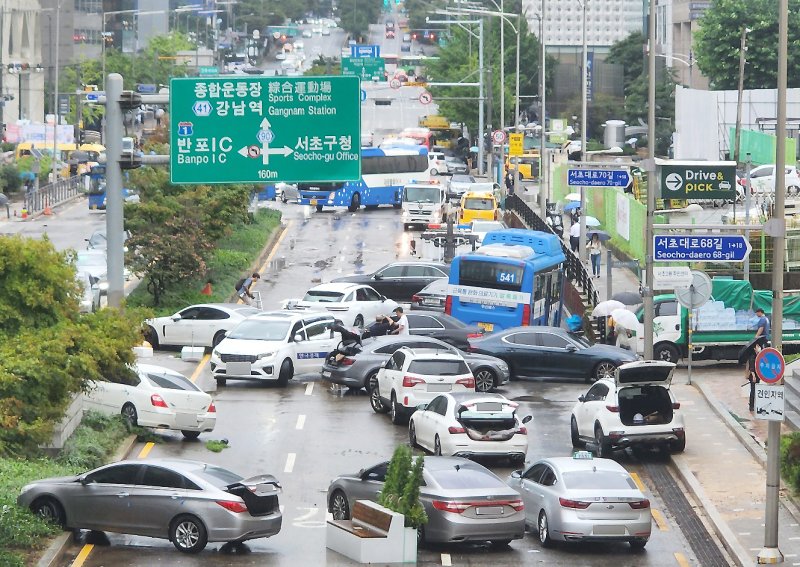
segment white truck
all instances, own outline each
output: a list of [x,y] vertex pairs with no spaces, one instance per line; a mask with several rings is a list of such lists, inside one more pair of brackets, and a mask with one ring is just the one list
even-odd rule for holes
[[444,217],[447,198],[445,187],[438,182],[430,181],[429,182],[408,184],[403,187],[401,201],[403,226],[404,230],[415,227],[427,228],[429,224],[441,223]]

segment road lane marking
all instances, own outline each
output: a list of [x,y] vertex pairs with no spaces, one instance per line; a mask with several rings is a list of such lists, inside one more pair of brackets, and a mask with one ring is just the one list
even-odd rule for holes
[[92,544],[85,544],[71,565],[71,567],[81,567],[84,563],[93,549],[94,545]]
[[292,473],[296,458],[296,453],[290,453],[287,455],[287,459],[286,464],[284,470],[285,473]]
[[685,556],[681,553],[679,552],[675,552],[674,555],[677,562],[681,567],[690,567],[690,565],[688,561]]
[[669,531],[669,527],[660,511],[656,509],[651,509],[651,513],[656,524],[661,531]]
[[296,426],[296,429],[299,430],[303,429],[305,423],[306,417],[307,416],[300,414],[302,415],[298,415]]
[[630,473],[630,474],[634,481],[640,491],[644,493],[646,489],[640,478],[638,474],[634,472]]
[[443,567],[451,567],[452,563],[450,554],[445,553],[441,553],[441,562]]
[[141,459],[146,458],[154,446],[154,442],[149,442],[145,444],[145,445],[141,450],[138,456]]
[[312,393],[314,384],[313,382],[309,382],[306,384],[305,395],[310,396]]
[[278,239],[269,255],[267,257],[259,270],[259,274],[263,274],[271,261],[279,249],[282,242],[288,233],[293,221],[289,220],[286,225],[281,235]]
[[211,354],[205,354],[198,364],[196,368],[192,374],[190,378],[191,382],[195,383],[201,372],[210,359]]

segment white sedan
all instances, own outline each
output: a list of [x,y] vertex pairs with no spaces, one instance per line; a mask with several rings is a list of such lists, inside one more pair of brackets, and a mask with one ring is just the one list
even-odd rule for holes
[[216,423],[216,409],[210,395],[204,392],[182,374],[163,367],[152,365],[139,364],[134,368],[136,375],[132,384],[124,384],[108,382],[94,382],[90,390],[84,394],[84,408],[110,415],[121,414],[133,425],[178,430],[188,439],[195,439],[203,432],[213,431]]
[[380,294],[370,286],[346,282],[335,282],[316,286],[310,289],[301,300],[287,300],[286,309],[330,312],[335,318],[340,320],[347,326],[353,326],[361,328],[373,322],[377,315],[391,315],[398,303]]
[[231,330],[241,321],[250,316],[260,312],[258,309],[242,304],[226,303],[210,303],[190,306],[170,316],[162,317],[146,320],[147,328],[145,332],[145,338],[155,348],[164,345],[214,347],[225,337],[225,333]]
[[409,437],[412,446],[418,445],[438,455],[468,457],[481,456],[509,458],[521,463],[525,460],[528,445],[527,430],[525,426],[533,417],[527,416],[520,420],[516,415],[517,403],[509,400],[499,394],[483,394],[472,392],[443,393],[429,403],[419,406],[409,420]]

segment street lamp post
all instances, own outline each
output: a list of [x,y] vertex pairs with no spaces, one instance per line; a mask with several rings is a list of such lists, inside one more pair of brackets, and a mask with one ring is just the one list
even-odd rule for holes
[[693,80],[692,78],[693,74],[694,59],[693,54],[691,50],[688,56],[681,54],[666,55],[664,54],[656,54],[656,57],[660,57],[668,60],[672,60],[677,61],[687,66],[689,71],[689,89],[693,88]]
[[740,159],[740,141],[742,114],[742,105],[744,82],[744,74],[746,63],[746,55],[747,47],[746,45],[747,35],[751,30],[745,26],[741,31],[740,53],[737,102],[734,149],[733,160],[739,163]]
[[[587,69],[588,57],[587,53],[586,20],[586,9],[588,0],[579,0],[582,8],[582,63],[581,67],[582,81],[582,99],[581,104],[582,112],[581,135],[581,162],[585,162],[587,154],[587,106],[588,84]],[[586,239],[586,195],[585,188],[582,184],[580,188],[580,228],[579,255],[581,262],[585,263],[588,258],[588,252],[585,245]]]

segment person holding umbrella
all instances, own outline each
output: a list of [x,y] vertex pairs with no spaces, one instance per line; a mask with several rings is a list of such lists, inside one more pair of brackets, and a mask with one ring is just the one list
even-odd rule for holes
[[[755,370],[756,366],[756,358],[759,352],[763,349],[766,342],[766,337],[758,335],[747,348],[746,347],[750,354],[747,360],[746,367],[746,377],[749,383],[750,388],[749,393],[749,411],[753,413],[754,409],[755,389],[756,384],[760,381]],[[751,344],[753,348],[748,348]]]
[[602,248],[599,235],[597,232],[591,234],[591,238],[587,246],[591,261],[593,276],[599,279],[600,277],[600,272]]

